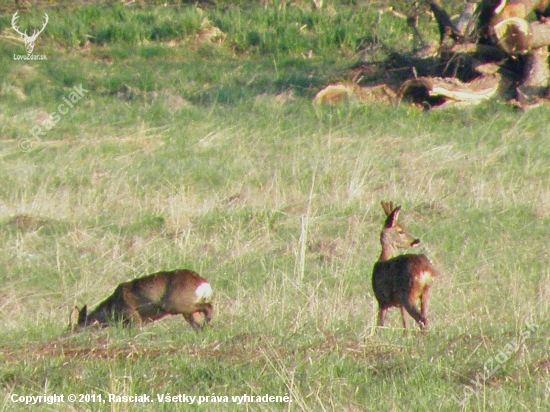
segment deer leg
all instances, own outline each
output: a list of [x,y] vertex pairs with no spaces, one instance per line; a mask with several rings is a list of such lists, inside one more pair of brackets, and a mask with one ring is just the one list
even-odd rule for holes
[[407,327],[407,323],[405,313],[405,308],[401,305],[400,307],[402,319],[403,327],[406,331]]
[[197,319],[198,319],[198,316],[203,312],[194,312],[190,314],[182,314],[185,319],[192,327],[195,331],[198,331],[202,329],[204,325],[200,323]]
[[120,307],[114,308],[114,312],[115,316],[120,318],[124,325],[129,326],[135,326],[142,327],[143,320],[138,308],[140,305],[137,298],[126,286],[119,286],[115,292],[115,295],[120,289],[122,304],[121,302]]
[[387,309],[385,308],[380,307],[379,309],[378,316],[378,326],[384,326],[384,323],[385,313]]
[[403,326],[404,330],[404,336],[407,337],[408,335],[407,322],[405,313],[405,309],[402,304],[401,306],[400,304],[400,309],[401,313]]
[[426,326],[427,322],[425,318],[418,310],[407,294],[401,294],[399,295],[401,305],[418,324],[423,331]]
[[142,318],[138,311],[133,309],[125,311],[122,321],[125,326],[134,326],[141,327],[143,323]]
[[189,314],[184,313],[182,314],[184,318],[192,327],[195,331],[199,330],[200,328],[196,321],[193,318],[193,313]]
[[207,324],[208,323],[211,321],[213,312],[213,306],[210,304],[209,304],[204,307],[203,312],[205,316],[205,320]]
[[429,288],[425,288],[422,294],[421,299],[421,316],[423,317],[425,326],[429,325],[428,324],[428,321],[426,316],[427,314],[428,303],[429,297]]

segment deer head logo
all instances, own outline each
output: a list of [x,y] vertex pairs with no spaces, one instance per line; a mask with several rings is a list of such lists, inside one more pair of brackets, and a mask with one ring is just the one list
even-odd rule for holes
[[12,19],[12,26],[15,31],[22,36],[25,42],[25,47],[28,54],[32,53],[37,39],[39,35],[43,32],[45,28],[48,23],[49,19],[48,15],[45,12],[45,20],[42,28],[38,31],[35,30],[32,36],[27,35],[27,31],[21,32],[16,24],[19,17],[18,15],[18,11],[16,11]]

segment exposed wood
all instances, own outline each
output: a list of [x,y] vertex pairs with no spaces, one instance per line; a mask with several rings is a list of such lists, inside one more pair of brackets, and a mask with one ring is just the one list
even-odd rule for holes
[[546,46],[550,44],[550,19],[543,22],[536,21],[532,22],[515,17],[512,17],[497,24],[494,28],[495,33],[499,41],[499,44],[507,53],[514,54],[524,53],[537,48]]
[[[482,0],[476,5],[467,3],[460,18],[452,20],[437,0],[426,0],[437,22],[440,34],[439,47],[433,44],[409,54],[390,51],[386,60],[375,63],[362,62],[351,69],[349,78],[353,81],[333,84],[319,92],[315,98],[317,102],[334,102],[351,99],[359,102],[382,101],[391,103],[395,101],[407,101],[426,109],[449,106],[478,104],[492,98],[504,99],[523,109],[550,97],[550,51],[550,0]],[[410,20],[411,16],[399,16]]]
[[532,22],[529,24],[530,30],[530,48],[535,49],[541,47],[548,46],[550,43],[550,20],[547,20],[543,22]]
[[520,92],[528,96],[548,97],[548,89],[550,77],[550,69],[548,63],[549,54],[548,47],[539,47],[531,54],[525,82],[520,86]]
[[457,30],[463,35],[465,40],[471,41],[474,32],[476,21],[476,13],[477,3],[467,3],[456,21],[455,25]]
[[[546,20],[545,16],[548,12],[548,0],[515,0],[509,1],[503,0],[495,10],[489,24],[497,40],[497,44],[505,51],[513,56],[527,54],[526,64],[523,70],[525,75],[523,83],[518,90],[518,96],[547,96],[550,76],[548,45],[550,44],[550,21]],[[528,17],[534,10],[539,21],[528,21]]]
[[498,40],[498,44],[509,54],[517,54],[524,53],[530,50],[530,40],[531,34],[529,25],[527,21],[518,17],[512,17],[502,21],[492,27]]
[[464,83],[454,78],[426,77],[416,79],[412,79],[404,83],[398,94],[403,100],[412,102],[425,108],[460,103],[473,104],[477,104],[494,96],[498,91],[501,80],[501,76],[497,74],[483,76],[469,83]]
[[465,43],[461,44],[456,44],[447,51],[457,54],[471,54],[477,58],[489,61],[496,61],[505,59],[509,56],[505,51],[498,47],[490,45],[476,43]]
[[396,99],[396,93],[389,87],[385,84],[374,86],[361,87],[355,83],[347,82],[341,82],[329,85],[317,93],[313,101],[316,103],[330,103],[328,104],[338,103],[344,101],[357,101],[363,103],[374,102],[390,104],[393,104]]

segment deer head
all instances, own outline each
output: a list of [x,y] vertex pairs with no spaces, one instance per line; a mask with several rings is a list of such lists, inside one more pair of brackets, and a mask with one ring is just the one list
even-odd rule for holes
[[398,249],[406,249],[411,248],[419,244],[421,240],[416,238],[407,231],[404,226],[398,223],[398,216],[401,209],[401,206],[394,207],[393,202],[380,202],[387,216],[381,235],[382,253],[382,259],[386,260],[394,256]]
[[45,28],[48,23],[49,19],[48,15],[45,12],[45,20],[42,28],[37,31],[35,30],[32,36],[28,36],[26,30],[24,33],[20,31],[18,26],[16,25],[18,17],[18,11],[16,11],[12,19],[12,26],[15,31],[22,36],[25,42],[25,47],[28,54],[32,53],[37,39],[39,35],[43,32]]

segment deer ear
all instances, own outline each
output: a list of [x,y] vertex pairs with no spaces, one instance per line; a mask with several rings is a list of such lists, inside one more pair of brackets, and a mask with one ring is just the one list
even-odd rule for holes
[[385,228],[391,228],[395,225],[397,221],[398,215],[401,209],[401,206],[397,206],[388,216],[385,222]]

